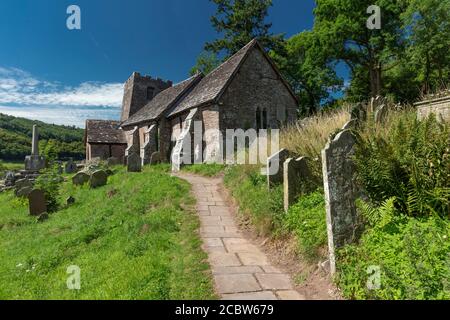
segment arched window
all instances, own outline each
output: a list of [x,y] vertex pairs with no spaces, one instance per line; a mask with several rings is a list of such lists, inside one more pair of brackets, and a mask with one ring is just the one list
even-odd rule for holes
[[267,129],[268,128],[268,124],[267,109],[265,108],[260,109],[259,106],[256,110],[256,126],[257,130],[263,129]]

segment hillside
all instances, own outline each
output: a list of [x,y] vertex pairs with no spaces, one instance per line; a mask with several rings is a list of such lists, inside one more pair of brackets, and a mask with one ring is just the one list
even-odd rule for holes
[[51,152],[56,153],[60,159],[71,157],[81,160],[84,156],[84,147],[83,140],[84,130],[74,127],[49,124],[39,121],[32,120],[5,115],[0,113],[0,159],[7,160],[15,160],[22,161],[24,157],[30,153],[31,147],[32,126],[35,124],[39,127],[41,153],[46,153]]

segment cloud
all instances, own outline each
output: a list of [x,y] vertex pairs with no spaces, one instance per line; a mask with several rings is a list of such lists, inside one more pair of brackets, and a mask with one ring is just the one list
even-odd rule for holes
[[25,105],[68,106],[99,106],[120,107],[122,102],[123,90],[123,84],[117,83],[84,82],[75,87],[71,87],[63,86],[59,83],[55,82],[42,81],[34,77],[27,72],[16,68],[6,68],[0,67],[0,103],[5,104]]
[[39,79],[28,72],[17,68],[10,68],[0,67],[0,113],[58,124],[74,125],[79,127],[83,127],[86,119],[119,119],[123,93],[123,83],[107,83],[91,81],[82,83],[76,86],[65,86],[58,82]]

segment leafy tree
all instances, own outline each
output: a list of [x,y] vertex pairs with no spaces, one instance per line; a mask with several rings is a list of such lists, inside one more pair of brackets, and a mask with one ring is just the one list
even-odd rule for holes
[[408,63],[413,65],[416,72],[416,80],[421,84],[421,88],[423,93],[440,89],[444,86],[450,77],[450,1],[434,0],[409,0],[410,4],[403,16],[404,26],[407,32],[409,43],[406,53],[408,58]]
[[[330,58],[345,62],[351,71],[353,79],[358,79],[365,75],[369,84],[370,91],[364,94],[375,96],[382,94],[383,84],[382,74],[396,65],[398,56],[402,53],[404,46],[404,38],[400,32],[402,24],[401,14],[405,11],[408,1],[400,0],[316,0],[317,6],[314,11],[315,15],[314,33],[321,39],[322,46],[330,53]],[[366,25],[369,17],[367,10],[370,5],[378,5],[382,10],[382,24],[381,29],[369,30]],[[361,89],[355,90],[359,92],[364,86],[352,81],[352,85],[356,84]]]
[[278,52],[271,51],[270,54],[279,66],[281,71],[292,86],[300,101],[301,113],[305,115],[309,115],[318,110],[321,104],[332,103],[332,99],[330,99],[330,92],[339,90],[343,83],[337,76],[334,68],[335,64],[328,57],[327,53],[314,33],[310,31],[305,31],[287,40],[283,49]]

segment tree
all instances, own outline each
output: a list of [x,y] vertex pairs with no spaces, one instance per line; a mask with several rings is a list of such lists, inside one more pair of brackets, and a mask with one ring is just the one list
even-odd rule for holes
[[306,31],[292,37],[286,41],[284,49],[277,52],[272,51],[270,54],[280,68],[280,70],[291,85],[299,99],[300,103],[300,113],[304,115],[310,115],[320,108],[322,104],[332,103],[332,99],[330,99],[330,92],[336,91],[342,87],[342,80],[337,77],[334,67],[334,63],[328,57],[327,48],[323,48],[319,40],[312,31]]
[[217,55],[213,53],[204,52],[197,58],[197,62],[195,66],[190,70],[190,74],[193,75],[200,73],[207,74],[214,70],[216,67],[220,65],[220,60],[217,56]]
[[205,44],[205,50],[217,54],[224,52],[226,57],[228,57],[234,54],[254,38],[257,38],[261,45],[267,50],[275,50],[280,47],[283,41],[283,35],[274,35],[269,32],[272,24],[265,21],[268,14],[268,10],[272,5],[272,0],[209,0],[214,2],[217,6],[217,10],[215,15],[211,17],[211,22],[213,26],[218,33],[223,34],[223,38]]
[[406,52],[408,59],[408,63],[412,64],[417,73],[416,80],[421,83],[421,88],[423,93],[438,90],[447,84],[450,78],[450,1],[434,0],[410,0],[409,7],[403,15],[404,23],[404,28],[408,31],[408,47]]
[[[314,32],[320,38],[323,45],[331,54],[330,58],[345,62],[349,68],[353,78],[366,74],[370,90],[366,95],[376,96],[382,94],[383,84],[382,73],[396,66],[399,55],[403,52],[404,44],[404,38],[401,31],[402,22],[401,13],[405,11],[408,1],[402,0],[316,0]],[[369,16],[367,9],[372,5],[378,5],[382,11],[382,25],[380,29],[369,30],[367,23]]]

